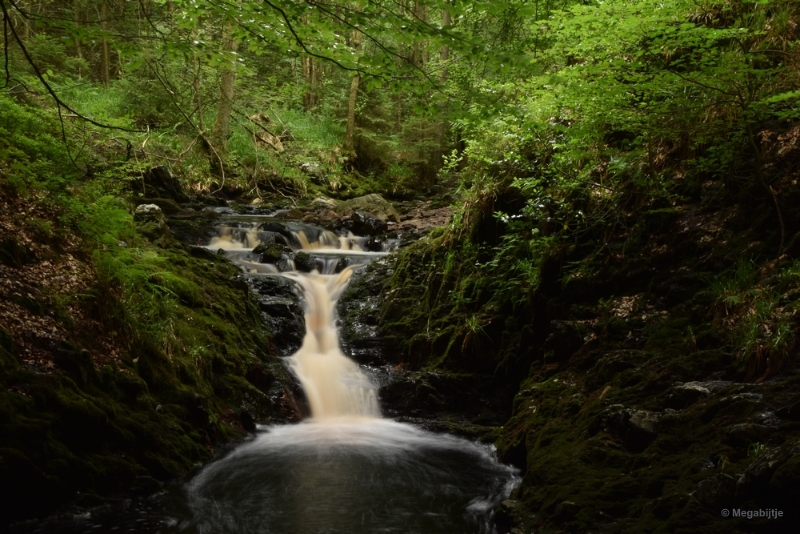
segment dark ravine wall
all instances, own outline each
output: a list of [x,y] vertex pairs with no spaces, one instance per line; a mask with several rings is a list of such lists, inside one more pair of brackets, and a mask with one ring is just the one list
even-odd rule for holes
[[[721,300],[719,287],[750,268],[750,295],[778,294],[783,312],[799,309],[798,252],[792,247],[776,261],[777,227],[765,201],[759,214],[748,194],[722,193],[723,185],[710,183],[670,208],[629,213],[627,223],[601,243],[584,238],[550,249],[540,262],[539,285],[526,295],[497,296],[504,280],[479,275],[471,265],[490,260],[493,234],[506,232],[489,213],[472,232],[455,238],[452,231],[435,233],[401,253],[384,288],[378,329],[388,344],[396,348],[395,360],[418,377],[448,376],[462,384],[490,385],[499,402],[485,403],[501,426],[496,444],[501,458],[520,467],[523,483],[497,512],[498,532],[794,532],[800,525],[796,504],[800,499],[800,372],[795,347],[776,364],[762,357],[741,358],[730,338],[731,325],[751,313]],[[466,421],[478,415],[469,405],[477,390],[463,390],[448,398],[448,389],[429,380],[411,393],[418,411],[426,410],[426,399],[438,399],[435,410],[459,409]],[[781,509],[782,519],[722,518],[722,510]],[[784,203],[784,218],[796,227],[797,206]]]

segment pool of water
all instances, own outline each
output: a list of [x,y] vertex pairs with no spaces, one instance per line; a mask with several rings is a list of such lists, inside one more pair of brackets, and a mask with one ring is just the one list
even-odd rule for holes
[[496,461],[489,447],[448,435],[430,433],[409,425],[376,418],[346,418],[262,428],[254,437],[220,459],[207,465],[186,483],[176,486],[158,498],[44,523],[25,532],[85,533],[98,532],[194,533],[201,534],[318,534],[327,533],[486,534],[493,532],[492,511],[508,495],[518,481],[515,470]]

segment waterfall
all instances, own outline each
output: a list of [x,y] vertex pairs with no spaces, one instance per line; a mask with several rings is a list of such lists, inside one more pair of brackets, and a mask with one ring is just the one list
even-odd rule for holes
[[[261,243],[259,234],[261,223],[256,220],[243,227],[221,226],[217,228],[218,235],[211,239],[208,249],[224,249],[232,260],[247,271],[287,277],[295,281],[302,290],[305,302],[305,317],[306,333],[300,349],[287,360],[289,368],[299,381],[309,402],[313,422],[337,420],[344,418],[361,418],[374,419],[380,417],[377,395],[377,388],[355,363],[341,352],[335,320],[335,305],[353,273],[353,266],[347,267],[337,274],[335,272],[340,256],[318,257],[322,272],[301,273],[294,270],[294,262],[288,258],[283,265],[291,267],[291,271],[280,273],[274,265],[258,263],[250,252]],[[360,265],[386,253],[366,253],[362,247],[366,239],[350,234],[340,236],[330,231],[296,225],[292,228],[287,226],[293,241],[301,250],[318,254],[334,253],[360,256]],[[316,236],[316,240],[309,239],[307,231]]]
[[352,273],[352,268],[347,268],[337,275],[321,275],[315,272],[310,274],[290,273],[283,274],[294,279],[302,288],[306,304],[305,320],[306,332],[301,348],[287,360],[290,368],[300,382],[308,399],[313,420],[321,420],[351,416],[372,418],[379,417],[376,387],[355,363],[341,352],[335,320],[335,301],[344,289]]
[[[368,534],[383,533],[495,534],[492,510],[508,497],[519,481],[515,469],[498,463],[491,447],[445,434],[434,434],[412,425],[381,418],[374,383],[341,351],[335,321],[335,305],[358,266],[387,253],[362,251],[363,238],[306,226],[309,231],[298,230],[299,224],[237,218],[225,220],[206,246],[215,252],[222,248],[227,257],[247,271],[249,278],[282,276],[294,280],[304,293],[306,331],[300,349],[285,361],[305,390],[313,416],[300,424],[260,426],[254,435],[222,458],[204,466],[184,487],[166,486],[166,494],[117,508],[104,507],[79,516],[65,516],[63,523],[42,524],[48,534],[69,534],[110,531],[215,534],[268,533],[272,534],[327,533]],[[297,247],[302,244],[322,272],[298,273],[288,260],[296,254],[287,253],[274,263],[264,263],[251,249],[263,242],[274,242],[279,235]],[[30,533],[29,525],[23,525],[17,534]],[[344,257],[350,266],[336,265]]]

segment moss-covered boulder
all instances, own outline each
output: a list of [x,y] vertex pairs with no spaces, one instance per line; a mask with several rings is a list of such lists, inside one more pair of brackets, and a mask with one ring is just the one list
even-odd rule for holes
[[257,246],[253,249],[253,254],[259,255],[261,263],[269,263],[274,264],[281,260],[284,255],[291,253],[291,249],[283,243],[273,242],[266,242],[268,243],[263,243]]
[[392,204],[377,194],[370,194],[344,201],[338,204],[334,211],[340,214],[351,212],[364,212],[372,214],[380,220],[385,221],[399,222],[400,218],[398,213]]

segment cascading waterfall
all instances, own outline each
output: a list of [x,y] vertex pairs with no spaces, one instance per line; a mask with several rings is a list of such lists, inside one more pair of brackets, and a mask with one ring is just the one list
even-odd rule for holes
[[287,360],[291,369],[302,385],[308,399],[312,416],[316,422],[350,416],[372,418],[379,417],[379,411],[375,386],[353,361],[346,357],[341,351],[334,319],[334,311],[336,300],[345,287],[352,273],[352,268],[347,268],[337,275],[301,274],[288,275],[298,283],[303,290],[306,303],[305,321],[306,332],[301,349]]
[[[335,304],[358,265],[362,265],[387,252],[364,252],[367,239],[281,223],[263,216],[262,220],[228,220],[207,247],[222,251],[252,276],[287,276],[296,282],[304,292],[306,333],[300,349],[286,361],[307,395],[312,417],[298,424],[261,427],[256,434],[224,457],[205,466],[179,490],[169,490],[166,495],[119,510],[90,514],[65,522],[63,529],[52,523],[39,532],[68,534],[112,531],[208,534],[372,534],[376,532],[399,534],[493,534],[492,510],[509,495],[518,480],[515,469],[498,463],[489,447],[444,434],[433,434],[418,427],[380,418],[376,387],[358,365],[341,352],[335,322]],[[251,249],[261,243],[280,239],[316,255],[318,271],[299,274],[288,261],[265,265]],[[279,223],[292,231],[274,232]],[[262,223],[272,230],[262,230]]]
[[[345,288],[353,272],[353,267],[344,268],[338,275],[335,271],[339,259],[322,257],[319,262],[321,268],[311,273],[285,272],[279,274],[295,281],[302,290],[306,307],[305,314],[306,333],[301,348],[286,361],[301,384],[308,400],[314,423],[346,417],[376,418],[380,416],[376,387],[354,362],[342,353],[335,323],[335,309],[336,301]],[[355,236],[350,232],[341,236],[329,230],[320,231],[316,240],[310,240],[305,229],[291,231],[292,241],[300,245],[300,250],[322,254],[345,251],[351,254],[360,254],[369,262],[375,254],[364,253],[363,248],[366,238]],[[229,251],[253,250],[260,242],[258,226],[252,223],[248,228],[222,227],[207,247]],[[259,264],[241,258],[238,263],[248,270],[259,271]]]

